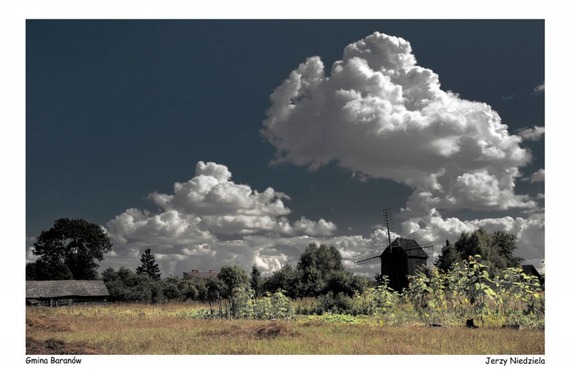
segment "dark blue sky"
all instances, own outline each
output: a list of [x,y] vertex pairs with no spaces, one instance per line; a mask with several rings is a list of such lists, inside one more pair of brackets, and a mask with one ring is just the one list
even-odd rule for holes
[[[447,238],[453,241],[460,232],[480,227],[495,229],[503,228],[519,236],[520,254],[536,265],[544,256],[544,90],[535,91],[545,80],[544,21],[540,20],[217,20],[27,20],[26,25],[26,233],[28,248],[41,231],[49,229],[57,218],[81,218],[110,228],[115,250],[104,266],[135,266],[138,252],[152,246],[164,273],[179,274],[190,267],[217,268],[227,262],[247,266],[256,263],[269,272],[288,262],[293,264],[310,239],[339,246],[348,265],[356,254],[385,246],[383,208],[392,208],[396,232],[434,245],[436,255]],[[474,110],[484,102],[499,114],[510,136],[530,132],[519,144],[534,156],[530,164],[504,164],[496,160],[478,170],[474,161],[453,163],[454,186],[448,177],[445,187],[429,187],[429,174],[439,170],[418,152],[417,137],[401,135],[402,141],[416,141],[400,149],[409,151],[402,170],[433,170],[410,179],[415,189],[396,181],[394,175],[374,174],[374,168],[355,167],[355,173],[372,173],[365,182],[346,165],[352,154],[337,157],[316,171],[290,163],[271,165],[279,144],[261,136],[272,103],[270,96],[308,57],[319,56],[329,77],[334,62],[341,60],[346,46],[376,33],[400,37],[409,42],[418,67],[427,68],[438,75],[440,88],[458,96],[438,95]],[[218,176],[229,169],[232,183],[211,190],[206,204],[204,194],[186,187],[175,201],[169,200],[175,183],[185,183],[198,175],[197,163],[201,161],[224,165],[203,167],[202,173]],[[472,118],[482,136],[466,137],[459,157],[467,157],[495,135],[486,133],[483,119]],[[269,187],[286,194],[283,207],[253,193],[245,197],[236,195],[243,188],[262,193]],[[315,154],[330,141],[327,128],[314,142]],[[502,137],[494,148],[511,154],[516,147]],[[276,124],[273,134],[296,130],[294,125]],[[512,170],[521,170],[513,192],[508,185]],[[451,135],[428,142],[437,145],[459,140]],[[359,144],[348,140],[346,147],[358,156]],[[426,202],[436,202],[437,213],[430,212]],[[379,160],[373,149],[364,155]],[[372,166],[381,167],[385,163],[371,160]],[[412,214],[399,212],[411,206]],[[367,268],[368,275],[379,269]],[[28,249],[27,260],[34,259]],[[392,149],[387,144],[377,149]]]
[[[59,217],[80,217],[102,224],[129,207],[153,207],[144,198],[153,191],[170,192],[174,182],[191,179],[197,160],[212,161],[229,166],[235,181],[262,190],[270,186],[291,196],[293,212],[306,217],[331,219],[341,227],[351,226],[363,232],[373,224],[382,222],[381,209],[387,207],[400,208],[412,190],[385,180],[372,180],[363,185],[333,165],[312,173],[290,165],[268,166],[275,150],[259,135],[270,94],[306,57],[319,55],[329,71],[333,61],[340,59],[344,46],[376,31],[401,37],[411,42],[418,64],[439,73],[442,89],[459,93],[462,98],[489,103],[500,115],[511,131],[544,124],[544,97],[529,93],[535,86],[544,82],[544,23],[540,21],[499,20],[495,21],[340,21],[276,21],[272,20],[208,21],[102,21],[28,20],[26,29],[27,101],[26,153],[27,163],[27,236],[35,236]],[[528,175],[543,166],[543,143],[532,145],[535,161],[526,168]],[[343,194],[350,194],[351,203],[345,202]]]

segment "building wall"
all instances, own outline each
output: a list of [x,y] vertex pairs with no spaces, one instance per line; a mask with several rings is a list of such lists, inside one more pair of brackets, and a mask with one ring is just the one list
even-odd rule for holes
[[97,304],[106,303],[107,297],[103,296],[93,296],[89,297],[69,297],[47,298],[26,298],[26,305],[43,306],[47,306],[51,307],[62,306],[76,305],[83,304]]
[[427,259],[412,257],[408,258],[405,252],[400,249],[394,249],[391,255],[389,254],[382,256],[381,261],[381,274],[389,276],[389,286],[396,291],[400,291],[407,287],[409,283],[406,276],[413,275],[418,267],[427,263]]

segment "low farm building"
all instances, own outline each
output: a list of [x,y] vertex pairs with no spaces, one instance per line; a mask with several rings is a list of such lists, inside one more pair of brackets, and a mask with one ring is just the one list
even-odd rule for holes
[[218,273],[212,270],[210,270],[207,272],[202,272],[196,269],[194,269],[190,272],[183,272],[183,278],[186,279],[194,278],[206,280],[208,279],[217,277]]
[[105,303],[109,295],[108,289],[102,280],[60,280],[56,281],[26,281],[26,305],[58,306],[87,303]]

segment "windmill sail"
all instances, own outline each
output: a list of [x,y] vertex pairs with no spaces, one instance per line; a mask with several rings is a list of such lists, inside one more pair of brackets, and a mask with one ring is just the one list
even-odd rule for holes
[[425,257],[433,255],[433,245],[420,245],[410,239],[397,238],[396,240],[392,241],[392,234],[394,230],[391,210],[389,208],[383,210],[388,242],[388,246],[383,251],[379,250],[372,250],[358,255],[353,258],[353,262],[358,265],[381,259],[382,253],[387,253],[392,254],[393,250],[397,250],[404,253],[408,256],[413,257]]

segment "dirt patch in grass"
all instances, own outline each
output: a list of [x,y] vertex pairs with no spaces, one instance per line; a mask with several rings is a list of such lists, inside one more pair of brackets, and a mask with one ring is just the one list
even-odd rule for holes
[[88,344],[82,343],[67,343],[62,340],[50,339],[42,341],[31,338],[26,338],[26,354],[29,355],[93,355],[104,354]]
[[295,331],[286,324],[284,323],[272,323],[267,325],[259,327],[260,326],[240,328],[236,327],[213,331],[207,331],[200,334],[200,335],[215,336],[248,336],[255,337],[259,339],[272,339],[278,337],[291,337],[301,335],[296,331]]
[[38,316],[31,316],[26,319],[26,325],[27,329],[31,329],[51,331],[56,332],[71,332],[76,331],[76,327],[72,324],[67,322],[59,321],[56,319],[47,318]]

